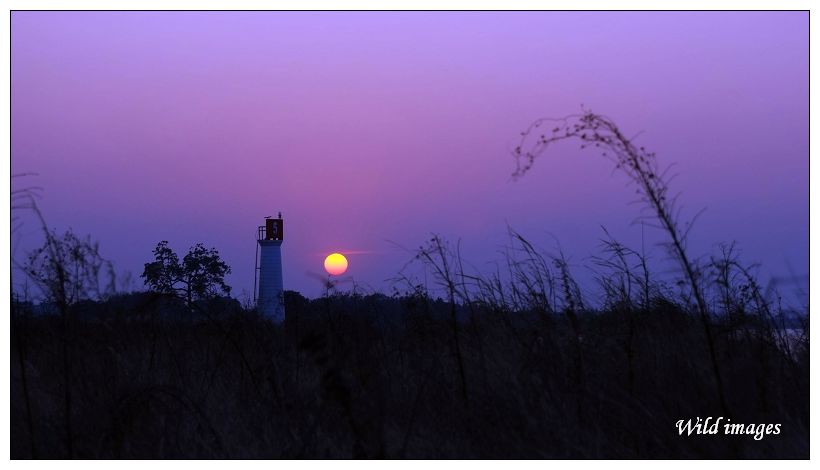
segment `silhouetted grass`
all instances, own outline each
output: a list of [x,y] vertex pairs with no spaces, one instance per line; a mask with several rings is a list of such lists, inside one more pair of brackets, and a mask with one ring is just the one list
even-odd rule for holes
[[[276,326],[233,304],[200,307],[203,312],[192,312],[176,300],[151,294],[134,294],[74,307],[72,330],[78,340],[71,343],[72,451],[77,458],[243,457],[252,458],[449,457],[480,458],[682,457],[808,457],[808,339],[798,339],[787,353],[770,330],[754,320],[736,327],[727,318],[714,321],[715,345],[735,423],[782,423],[782,434],[758,441],[749,436],[677,436],[676,421],[696,416],[721,416],[721,406],[713,391],[709,356],[699,319],[669,300],[655,295],[646,307],[622,303],[602,311],[577,311],[574,322],[564,314],[540,309],[511,310],[504,304],[475,301],[472,306],[457,303],[459,349],[453,338],[452,303],[420,293],[398,297],[337,295],[312,301],[288,292],[286,325]],[[58,316],[33,315],[30,305],[16,303],[13,316],[12,407],[12,457],[68,457],[63,429],[64,417],[61,322]],[[20,379],[25,368],[31,405],[27,412]]]
[[[470,271],[458,248],[435,235],[417,250],[412,261],[434,275],[430,286],[401,271],[396,279],[394,295],[342,293],[329,284],[325,297],[311,300],[287,291],[285,325],[275,325],[228,298],[193,301],[159,293],[101,294],[98,273],[105,264],[89,240],[57,236],[45,229],[46,245],[23,269],[44,293],[48,302],[38,305],[17,297],[12,304],[11,458],[801,458],[809,457],[809,357],[808,312],[800,312],[800,324],[785,324],[786,312],[766,300],[751,268],[742,264],[731,244],[709,259],[691,256],[685,241],[691,224],[678,222],[677,208],[652,153],[632,144],[609,119],[589,113],[562,120],[547,134],[535,136],[541,120],[525,133],[516,154],[523,162],[515,176],[525,173],[544,149],[556,140],[575,139],[606,151],[636,186],[649,216],[669,237],[669,255],[681,269],[674,287],[656,277],[644,254],[605,235],[599,255],[593,258],[602,298],[595,303],[576,281],[564,253],[546,254],[512,229],[506,255],[493,274]],[[780,424],[781,433],[757,440],[751,435],[678,435],[677,421],[717,416],[742,424]],[[534,136],[535,146],[526,151],[527,138]]]

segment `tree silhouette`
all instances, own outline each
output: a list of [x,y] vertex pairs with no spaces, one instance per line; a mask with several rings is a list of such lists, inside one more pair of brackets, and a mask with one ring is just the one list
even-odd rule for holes
[[180,262],[178,255],[169,247],[167,241],[160,241],[154,250],[155,261],[144,264],[144,271],[141,277],[145,279],[145,284],[153,291],[161,293],[175,295],[185,299],[188,304],[199,299],[215,297],[222,293],[230,295],[230,287],[224,282],[224,277],[231,272],[230,268],[220,257],[218,252],[215,248],[207,249],[200,243],[193,246]]

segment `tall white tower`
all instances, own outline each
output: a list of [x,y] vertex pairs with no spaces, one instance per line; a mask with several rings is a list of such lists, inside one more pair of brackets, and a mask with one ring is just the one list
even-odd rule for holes
[[261,314],[277,323],[283,322],[285,318],[284,305],[284,295],[282,269],[281,247],[283,239],[283,220],[280,212],[277,218],[266,218],[264,227],[259,225],[257,239],[259,255],[258,260],[258,286],[257,309]]

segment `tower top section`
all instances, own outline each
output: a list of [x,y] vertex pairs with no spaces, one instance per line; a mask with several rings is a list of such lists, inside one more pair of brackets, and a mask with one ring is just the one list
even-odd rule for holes
[[265,218],[265,225],[258,227],[258,240],[283,241],[283,221],[281,212],[279,212],[277,218],[273,218],[269,216]]

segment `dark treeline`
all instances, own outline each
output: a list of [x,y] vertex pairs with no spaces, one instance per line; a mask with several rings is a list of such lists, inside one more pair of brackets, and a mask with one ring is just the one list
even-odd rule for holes
[[[236,301],[199,302],[192,310],[179,299],[151,293],[116,296],[104,302],[82,302],[73,306],[67,325],[59,315],[33,314],[30,303],[14,302],[12,325],[11,449],[13,458],[352,458],[524,458],[666,457],[671,458],[753,457],[806,458],[809,454],[809,368],[807,336],[795,337],[786,351],[775,330],[753,321],[731,326],[727,319],[715,322],[715,341],[732,423],[781,423],[780,435],[679,436],[675,424],[679,419],[726,416],[716,395],[702,328],[697,318],[666,299],[656,297],[644,308],[626,304],[596,312],[578,310],[574,316],[533,309],[517,312],[483,302],[454,305],[421,292],[400,296],[338,294],[312,300],[288,291],[285,325],[274,325],[241,308]],[[63,371],[66,353],[71,373]],[[452,322],[453,310],[463,319]]]

